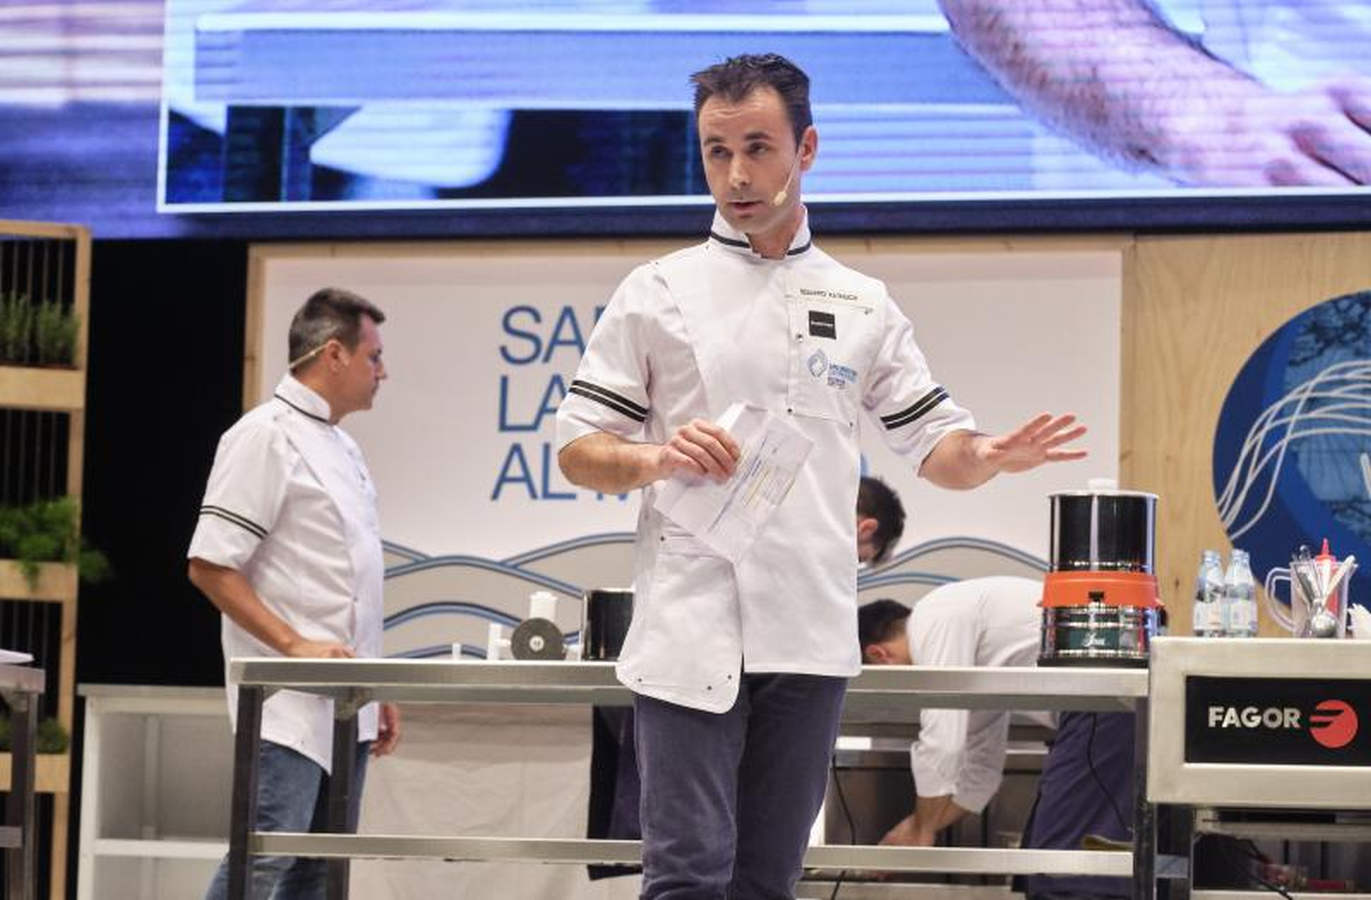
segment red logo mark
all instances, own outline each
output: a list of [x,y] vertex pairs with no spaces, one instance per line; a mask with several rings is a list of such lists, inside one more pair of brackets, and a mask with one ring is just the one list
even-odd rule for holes
[[1330,749],[1339,749],[1349,744],[1355,737],[1358,731],[1358,717],[1355,710],[1346,702],[1339,700],[1326,700],[1319,703],[1310,716],[1310,733],[1319,744]]

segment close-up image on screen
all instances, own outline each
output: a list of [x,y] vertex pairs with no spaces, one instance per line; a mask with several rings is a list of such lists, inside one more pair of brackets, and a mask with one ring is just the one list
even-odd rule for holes
[[1371,15],[1362,3],[1191,0],[1173,3],[1118,3],[784,0],[772,2],[612,2],[567,0],[514,5],[483,0],[362,0],[282,3],[247,0],[167,0],[160,200],[163,210],[230,210],[302,205],[408,206],[673,204],[704,202],[687,74],[727,54],[776,51],[809,72],[821,160],[805,180],[811,201],[880,202],[943,198],[1122,196],[1192,191],[1235,192],[1282,188],[1350,189],[1371,175],[1371,97],[1356,80]]
[[0,24],[13,39],[0,49],[0,212],[90,223],[98,236],[276,235],[365,232],[384,216],[407,216],[409,233],[496,233],[534,229],[588,233],[692,230],[708,206],[689,74],[737,54],[778,53],[808,72],[819,157],[803,179],[803,196],[828,229],[1023,228],[1350,223],[1366,219],[1356,195],[1371,178],[1371,79],[1367,59],[1371,3],[1346,0],[546,0],[517,4],[487,0],[72,0],[0,5]]

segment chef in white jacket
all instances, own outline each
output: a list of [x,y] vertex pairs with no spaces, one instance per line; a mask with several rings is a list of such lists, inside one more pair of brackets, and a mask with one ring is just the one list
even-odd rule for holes
[[[226,667],[233,657],[345,658],[382,656],[383,562],[375,490],[359,446],[337,425],[344,416],[370,408],[385,374],[379,328],[385,314],[364,298],[336,287],[316,291],[293,316],[288,339],[291,364],[269,400],[245,414],[220,439],[188,553],[190,581],[222,612],[222,644]],[[262,709],[255,831],[324,831],[328,780],[333,773],[332,700],[283,689],[267,698]],[[249,896],[323,900],[327,870],[322,858],[259,856],[252,860]],[[394,703],[372,704],[358,711],[358,744],[347,826],[355,830],[368,757],[390,754],[399,739],[399,715]],[[211,881],[206,900],[226,897],[229,872],[225,861]],[[231,724],[237,711],[237,685],[225,674]]]
[[[822,800],[846,679],[858,673],[854,507],[858,488],[860,422],[868,417],[889,446],[929,480],[946,487],[972,488],[996,475],[1085,455],[1067,445],[1083,431],[1068,417],[1039,416],[1004,436],[983,435],[932,376],[906,319],[879,282],[843,265],[814,246],[800,195],[802,174],[814,164],[818,142],[808,103],[808,77],[785,58],[773,55],[736,57],[693,75],[702,166],[718,209],[705,242],[646,264],[629,274],[600,317],[557,417],[559,464],[569,482],[609,494],[644,488],[635,552],[635,613],[616,671],[635,696],[635,734],[641,783],[645,900],[756,900],[793,896],[808,835]],[[807,459],[752,547],[735,564],[661,515],[653,505],[659,483],[678,476],[730,477],[741,453],[737,441],[715,422],[736,401],[780,415],[813,444]]]
[[[968,667],[1023,667],[1036,665],[1039,650],[1041,581],[1004,576],[971,579],[940,586],[917,601],[912,610],[892,600],[877,600],[859,608],[859,631],[864,663],[873,664]],[[910,750],[917,798],[914,811],[886,834],[881,843],[920,846],[932,846],[938,832],[964,816],[981,812],[1002,783],[1010,719],[1010,711],[992,710],[921,709],[918,738]],[[1032,723],[1052,727],[1055,721],[1049,713],[1016,713]]]

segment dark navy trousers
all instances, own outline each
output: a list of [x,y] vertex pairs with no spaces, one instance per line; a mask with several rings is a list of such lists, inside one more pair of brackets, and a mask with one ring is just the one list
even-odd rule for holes
[[809,675],[744,674],[735,706],[721,715],[635,695],[635,741],[642,791],[640,814],[643,836],[643,900],[791,900],[799,878],[811,828],[823,801],[847,679]]
[[[1131,840],[1133,802],[1134,718],[1132,713],[1065,712],[1061,715],[1055,740],[1049,752],[1040,780],[1037,799],[1025,830],[1022,846],[1027,849],[1080,849],[1082,839],[1089,833],[1123,841]],[[1086,898],[1128,898],[1132,884],[1125,878],[1029,875],[1020,888],[1032,900],[1079,900]]]

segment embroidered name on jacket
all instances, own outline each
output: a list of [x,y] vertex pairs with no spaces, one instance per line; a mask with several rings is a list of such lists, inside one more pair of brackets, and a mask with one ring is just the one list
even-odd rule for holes
[[833,339],[837,339],[836,322],[836,317],[831,313],[815,310],[808,310],[809,336]]

